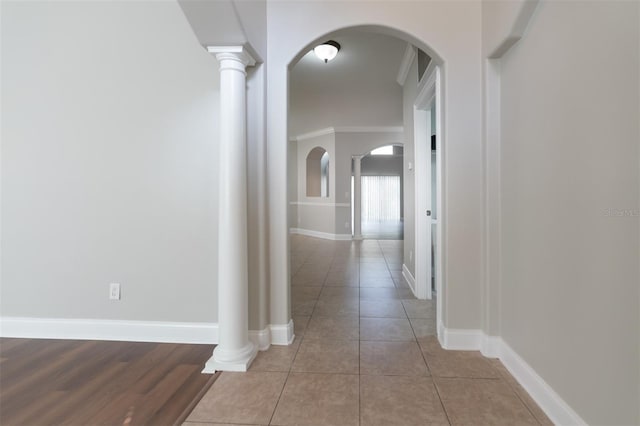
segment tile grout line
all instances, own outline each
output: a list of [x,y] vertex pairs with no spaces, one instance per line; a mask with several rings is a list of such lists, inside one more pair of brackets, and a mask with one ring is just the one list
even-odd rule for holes
[[[279,404],[290,376],[292,368],[301,346],[304,339],[304,334],[300,337],[300,341],[298,344],[298,348],[297,348],[289,366],[282,388],[279,395],[268,423],[268,425],[272,425],[273,419],[277,410]],[[315,309],[315,303],[314,308],[311,313],[307,325],[310,323],[313,312]],[[311,256],[308,254],[307,259]],[[305,329],[306,332],[306,326]]]

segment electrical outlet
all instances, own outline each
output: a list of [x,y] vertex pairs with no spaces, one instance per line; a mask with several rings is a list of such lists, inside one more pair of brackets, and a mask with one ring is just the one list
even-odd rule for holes
[[110,283],[109,292],[109,299],[112,300],[120,300],[121,295],[120,288],[120,284],[118,283]]

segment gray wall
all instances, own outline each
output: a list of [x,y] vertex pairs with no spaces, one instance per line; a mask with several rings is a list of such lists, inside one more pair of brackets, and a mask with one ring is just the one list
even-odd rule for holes
[[[290,185],[295,186],[297,191],[297,217],[293,220],[294,228],[333,234],[335,229],[335,212],[336,162],[335,135],[331,133],[303,139],[296,142],[296,151],[297,157],[289,157],[289,162],[296,162],[296,166],[291,166],[291,170],[297,170],[297,178],[295,182],[290,181]],[[329,197],[313,196],[307,196],[307,158],[310,152],[317,147],[321,147],[329,154]],[[289,175],[290,180],[293,175]]]
[[288,181],[288,189],[289,211],[288,220],[289,218],[289,228],[296,228],[298,224],[298,165],[297,142],[294,140],[290,140],[288,146],[288,161],[287,165],[288,169],[287,173]]
[[[640,328],[639,307],[639,139],[639,2],[541,2],[524,38],[507,53],[502,61],[501,101],[502,187],[502,265],[501,323],[503,339],[589,424],[640,424],[639,403]],[[612,216],[609,209],[628,209],[636,215],[618,217]]]
[[[218,63],[199,46],[178,5],[173,2],[6,2],[2,2],[1,47],[2,51],[1,266],[1,310],[3,316],[181,321],[216,321],[217,197],[216,157],[218,92]],[[109,282],[122,284],[122,301],[108,301]]]

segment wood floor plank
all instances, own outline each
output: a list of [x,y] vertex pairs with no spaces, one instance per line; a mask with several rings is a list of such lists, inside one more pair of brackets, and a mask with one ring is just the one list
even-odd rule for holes
[[[208,390],[219,374],[213,375],[201,374],[199,369],[192,373],[188,380],[186,380],[182,386],[176,390],[172,398],[175,404],[164,404],[154,415],[150,417],[147,424],[161,426],[175,424],[180,424],[185,420],[197,403]],[[166,419],[178,419],[172,423]]]
[[99,374],[91,378],[91,380],[81,384],[77,389],[70,391],[64,391],[67,395],[63,403],[51,408],[48,412],[47,416],[52,424],[58,424],[64,421],[69,415],[68,413],[76,413],[82,406],[86,404],[86,395],[92,395],[92,399],[103,393],[103,389],[107,388],[111,380],[115,377],[124,372],[128,366],[128,363],[122,362],[118,362],[108,366]]
[[69,345],[69,350],[58,355],[52,354],[44,358],[29,358],[34,362],[25,365],[21,359],[14,362],[13,358],[9,358],[8,364],[0,372],[0,398],[5,408],[23,404],[26,400],[33,399],[47,390],[53,381],[77,364],[76,357],[80,356],[90,350],[93,342],[88,342],[80,346],[74,343]]
[[150,343],[78,341],[19,339],[0,339],[0,407],[0,425],[107,425],[122,424],[128,417],[131,425],[145,424],[168,425],[184,419],[184,411],[194,405],[194,399],[201,397],[206,387],[210,386],[211,376],[199,374],[212,352],[214,345],[185,345]]

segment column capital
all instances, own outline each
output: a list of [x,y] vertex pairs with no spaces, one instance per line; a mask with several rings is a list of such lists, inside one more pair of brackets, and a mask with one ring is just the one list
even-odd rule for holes
[[206,48],[209,53],[214,54],[219,61],[225,60],[225,59],[238,61],[238,62],[242,63],[244,67],[249,66],[254,66],[256,62],[252,55],[247,51],[246,47],[238,45],[236,46],[207,46]]

